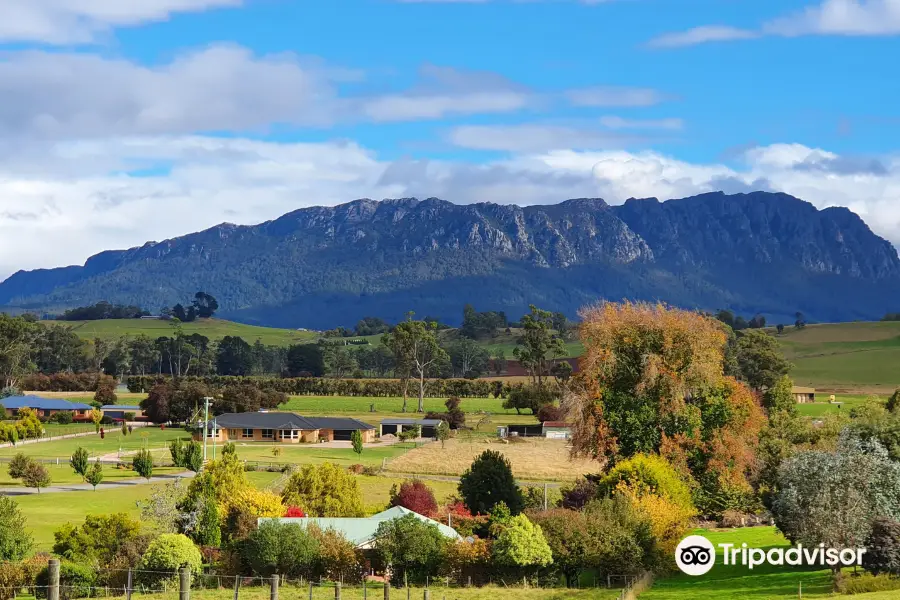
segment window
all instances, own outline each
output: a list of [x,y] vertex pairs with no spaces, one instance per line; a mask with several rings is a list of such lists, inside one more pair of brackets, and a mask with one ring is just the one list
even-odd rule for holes
[[283,430],[278,433],[280,433],[280,439],[285,440],[291,440],[299,438],[300,430]]
[[274,435],[272,429],[263,429],[262,432],[262,438],[265,439],[273,439]]
[[209,427],[207,430],[207,436],[210,438],[218,437],[219,433],[219,429],[215,427]]
[[243,433],[242,438],[248,439],[252,439],[253,437],[253,429],[248,428],[244,428],[246,429],[243,429]]

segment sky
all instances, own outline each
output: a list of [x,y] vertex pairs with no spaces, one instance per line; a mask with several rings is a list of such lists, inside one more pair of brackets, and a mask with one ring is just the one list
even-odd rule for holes
[[339,204],[359,198],[438,197],[457,203],[551,204],[573,197],[600,197],[615,205],[631,197],[679,198],[703,192],[784,191],[821,207],[845,206],[858,213],[876,233],[896,243],[900,240],[900,0],[128,0],[0,0],[0,280],[18,270],[81,264],[92,254],[182,235],[224,222],[254,224],[306,206]]

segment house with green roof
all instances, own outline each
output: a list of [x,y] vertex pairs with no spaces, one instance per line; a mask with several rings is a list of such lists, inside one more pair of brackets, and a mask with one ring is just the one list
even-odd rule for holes
[[374,544],[378,528],[380,523],[403,517],[410,514],[423,521],[436,525],[441,533],[449,539],[456,540],[462,538],[454,529],[403,507],[397,506],[371,516],[363,518],[331,518],[301,517],[259,518],[257,523],[273,520],[285,523],[298,523],[304,526],[314,525],[323,530],[331,529],[340,533],[361,550],[371,549]]

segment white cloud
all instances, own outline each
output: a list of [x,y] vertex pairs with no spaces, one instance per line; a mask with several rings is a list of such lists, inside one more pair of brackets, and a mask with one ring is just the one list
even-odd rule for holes
[[676,118],[652,119],[634,119],[624,118],[617,116],[604,116],[599,119],[600,124],[604,127],[611,129],[655,129],[678,130],[682,129],[684,124],[682,119]]
[[648,45],[652,47],[679,47],[711,42],[755,38],[767,35],[791,37],[809,35],[882,36],[900,34],[900,0],[824,0],[820,3],[798,12],[773,19],[765,23],[757,30],[741,29],[723,25],[711,25],[696,27],[686,31],[665,34],[650,41]]
[[520,124],[518,125],[467,125],[456,127],[449,132],[448,139],[454,145],[470,149],[503,151],[519,153],[536,152],[561,149],[581,149],[620,148],[626,145],[647,141],[645,138],[593,128],[567,125],[532,124]]
[[665,101],[666,97],[658,91],[650,88],[638,88],[601,86],[595,87],[571,90],[565,93],[570,102],[575,106],[588,107],[600,107],[651,106]]
[[63,44],[92,42],[115,27],[139,25],[143,23],[166,20],[175,13],[196,12],[217,8],[241,6],[243,0],[0,0],[0,41],[36,41],[54,44]]
[[686,31],[665,34],[650,41],[648,46],[658,48],[667,48],[687,46],[710,42],[750,39],[760,37],[757,32],[728,26],[712,25],[696,27]]
[[[720,189],[731,192],[765,189],[788,192],[821,207],[843,205],[859,213],[877,233],[897,242],[900,238],[900,159],[889,157],[861,160],[795,144],[748,149],[739,168],[718,164],[690,163],[652,152],[558,150],[520,153],[509,159],[481,164],[446,161],[412,160],[386,161],[356,143],[291,144],[197,136],[152,136],[81,142],[58,142],[32,146],[0,162],[0,277],[20,268],[48,267],[81,262],[90,255],[104,249],[129,247],[195,231],[221,222],[256,223],[307,205],[331,205],[361,197],[437,196],[459,203],[486,201],[523,204],[550,203],[573,197],[600,196],[614,203],[633,197],[675,198]],[[124,169],[171,166],[143,178],[120,173]]]

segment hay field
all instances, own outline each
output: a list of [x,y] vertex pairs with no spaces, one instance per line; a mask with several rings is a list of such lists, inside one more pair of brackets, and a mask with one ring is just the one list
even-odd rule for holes
[[570,461],[568,444],[562,440],[548,440],[541,438],[521,438],[518,442],[505,444],[495,438],[474,438],[470,440],[451,439],[447,441],[444,449],[439,442],[431,443],[406,453],[389,461],[385,470],[391,472],[459,476],[466,470],[477,456],[487,449],[499,451],[510,460],[515,477],[526,479],[570,481],[586,473],[594,473],[600,471],[598,462],[579,459]]

